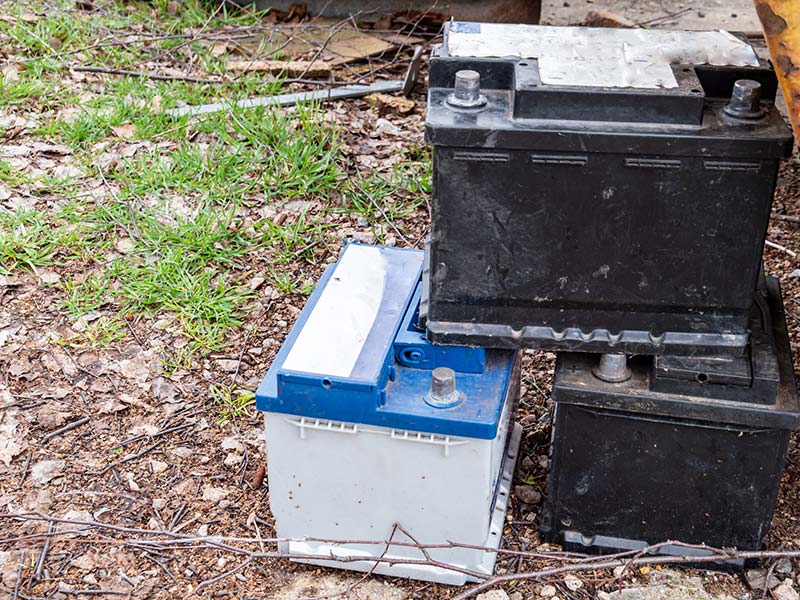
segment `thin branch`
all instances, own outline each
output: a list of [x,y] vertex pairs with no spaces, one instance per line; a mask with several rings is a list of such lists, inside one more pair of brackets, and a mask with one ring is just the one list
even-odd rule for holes
[[800,224],[800,216],[794,215],[789,215],[777,213],[772,213],[771,218],[783,221]]
[[767,246],[783,252],[790,256],[792,258],[797,258],[797,253],[790,249],[784,246],[778,244],[769,240],[765,240],[765,245]]
[[192,83],[205,84],[215,84],[224,83],[224,80],[220,78],[214,79],[203,78],[181,75],[163,75],[145,72],[111,68],[99,66],[81,65],[71,65],[70,69],[77,72],[83,72],[105,74],[145,78],[157,81],[184,81]]
[[[412,542],[402,542],[394,539],[394,528],[390,540],[342,540],[319,538],[240,538],[217,536],[206,537],[190,536],[168,531],[156,531],[75,519],[65,519],[36,514],[3,514],[0,519],[28,521],[50,521],[50,529],[45,533],[0,539],[0,544],[18,544],[23,540],[62,537],[76,534],[85,536],[88,529],[97,528],[119,533],[139,535],[144,538],[96,538],[64,539],[64,543],[99,545],[104,543],[131,547],[150,552],[178,551],[189,549],[226,551],[244,558],[237,566],[223,574],[203,582],[200,587],[206,587],[242,570],[257,560],[279,558],[347,563],[373,563],[370,571],[374,572],[376,564],[425,566],[468,575],[480,582],[456,596],[453,600],[467,600],[488,589],[514,581],[527,580],[542,580],[570,573],[613,569],[656,564],[701,564],[735,560],[800,558],[800,550],[741,551],[668,541],[638,549],[605,556],[590,556],[559,552],[542,552],[510,551],[455,543],[421,544],[398,523],[396,530],[403,532]],[[498,576],[493,576],[436,560],[431,557],[429,550],[433,548],[463,548],[473,548],[540,561],[557,561],[556,566]],[[297,554],[281,551],[249,550],[231,543],[261,544],[292,541],[321,542],[339,546],[370,544],[383,544],[384,549],[380,556],[346,555]],[[423,558],[387,556],[389,546],[415,547],[422,553]],[[53,523],[66,523],[83,526],[83,530],[53,531]],[[667,546],[673,551],[684,549],[683,553],[666,555],[658,553]]]
[[[492,577],[455,596],[452,600],[466,600],[494,587],[513,581],[534,579],[540,580],[569,573],[612,569],[625,566],[628,562],[619,559],[609,560],[586,561],[545,569]],[[800,558],[800,551],[741,551],[709,548],[703,548],[712,554],[699,556],[695,554],[645,556],[630,561],[630,566],[677,564],[700,564],[734,560],[762,559],[767,558]],[[665,542],[657,546],[671,545],[676,546],[683,546],[678,542]],[[650,550],[652,546],[642,550]]]
[[70,423],[60,428],[49,433],[42,438],[42,444],[46,444],[52,439],[79,427],[84,424],[88,423],[90,420],[90,416],[85,416]]

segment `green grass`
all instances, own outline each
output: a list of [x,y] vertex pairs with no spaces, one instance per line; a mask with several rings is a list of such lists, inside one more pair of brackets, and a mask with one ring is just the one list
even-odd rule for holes
[[220,137],[238,152],[247,155],[252,162],[259,165],[258,178],[266,197],[322,196],[326,197],[341,184],[345,177],[341,164],[341,148],[335,128],[323,121],[318,107],[311,105],[299,105],[290,111],[281,111],[263,107],[252,110],[232,110],[231,115],[231,127],[229,131],[220,131]]
[[212,385],[210,388],[210,394],[212,399],[217,406],[220,413],[217,423],[222,425],[235,420],[241,417],[252,417],[251,408],[255,402],[255,395],[252,391],[240,389],[234,386],[231,388]]
[[288,219],[279,225],[273,219],[267,219],[257,224],[261,237],[260,244],[271,248],[275,256],[275,263],[285,263],[301,258],[311,259],[315,246],[325,243],[328,230],[333,226],[329,223],[325,223],[321,218],[311,218],[305,210],[293,220]]
[[79,257],[79,252],[86,247],[88,241],[84,238],[85,230],[81,227],[65,223],[58,214],[52,222],[50,216],[40,211],[21,209],[10,211],[0,207],[0,274],[8,274],[17,269],[22,268],[32,270],[54,264],[56,258],[67,260]]
[[281,81],[267,81],[255,75],[250,75],[229,83],[218,85],[207,85],[176,81],[172,82],[154,81],[137,77],[118,77],[110,80],[101,93],[82,105],[80,112],[67,118],[56,118],[41,125],[36,133],[47,137],[59,139],[77,151],[85,152],[97,143],[115,137],[114,127],[131,126],[133,133],[132,139],[161,141],[166,140],[185,141],[196,131],[207,133],[225,133],[228,126],[226,114],[214,116],[199,122],[190,122],[188,118],[176,119],[164,114],[165,110],[176,107],[181,103],[195,105],[217,101],[223,98],[232,102],[241,98],[279,93],[282,87]]
[[114,296],[121,314],[156,313],[167,312],[173,314],[194,350],[205,351],[222,347],[228,329],[241,325],[242,305],[253,296],[250,290],[238,282],[245,270],[238,268],[237,261],[253,247],[253,241],[240,232],[236,216],[237,205],[225,209],[209,204],[201,204],[191,217],[166,219],[155,210],[118,203],[106,208],[113,222],[135,236],[130,251],[113,261],[107,272],[113,282]]
[[109,344],[120,340],[124,338],[126,334],[126,324],[121,320],[114,317],[101,316],[93,321],[84,324],[83,329],[72,336],[68,338],[57,336],[53,339],[57,344],[79,349],[93,348]]
[[[0,32],[8,41],[13,49],[30,57],[46,57],[64,59],[79,51],[92,54],[94,58],[104,59],[103,64],[120,66],[134,63],[150,55],[145,52],[174,52],[183,47],[197,55],[210,51],[202,39],[193,39],[199,27],[209,30],[226,26],[252,26],[261,24],[264,13],[253,8],[237,9],[220,2],[206,2],[202,0],[131,2],[124,7],[112,0],[96,0],[95,5],[100,9],[92,12],[78,10],[72,0],[55,0],[45,9],[22,2],[8,4],[6,8],[9,19],[0,22]],[[136,32],[143,40],[131,40],[121,44],[119,39]],[[38,13],[30,12],[33,7]]]
[[189,259],[181,247],[165,250],[158,258],[151,260],[117,260],[111,270],[120,282],[121,288],[119,294],[122,314],[134,314],[143,311],[155,314],[166,310],[175,314],[181,326],[183,335],[190,339],[192,348],[202,351],[217,349],[224,345],[225,334],[229,328],[241,325],[241,310],[243,302],[252,297],[250,291],[233,278],[213,268],[203,268]]
[[0,274],[9,274],[12,270],[22,267],[30,269],[51,264],[53,256],[59,246],[60,233],[51,229],[45,221],[44,216],[35,211],[18,209],[12,212],[0,209]]
[[[251,115],[238,114],[230,123],[223,115],[205,127],[218,137],[205,147],[185,140],[168,153],[156,148],[124,160],[107,178],[121,186],[112,203],[67,202],[55,213],[24,211],[0,213],[0,269],[33,268],[55,264],[56,260],[79,260],[95,265],[89,276],[66,276],[61,285],[63,311],[72,317],[112,306],[122,315],[170,313],[188,344],[183,357],[176,357],[176,366],[185,365],[190,354],[222,348],[229,330],[240,325],[253,294],[242,281],[250,273],[242,258],[261,247],[273,254],[272,284],[283,293],[309,293],[308,278],[302,270],[280,271],[278,264],[313,258],[315,248],[324,243],[329,225],[305,212],[279,225],[269,218],[245,229],[238,214],[243,196],[256,193],[282,198],[323,198],[339,184],[342,174],[335,130],[322,122],[315,107],[301,107],[291,113],[253,111]],[[96,256],[101,252],[112,252],[117,238],[129,237],[129,249],[106,264]],[[89,127],[81,131],[74,126],[67,141],[85,145],[100,136]],[[176,215],[172,206],[177,194],[188,214]],[[15,176],[10,166],[0,164],[0,176],[9,180]],[[57,192],[64,183],[55,180],[39,183]],[[100,332],[85,343],[111,339]]]
[[107,291],[111,281],[104,273],[100,274],[93,273],[83,279],[73,276],[66,278],[62,283],[64,298],[62,302],[62,307],[68,315],[75,317],[98,310],[110,302]]
[[[28,104],[52,108],[86,102],[70,84],[68,69],[76,64],[105,68],[145,72],[149,70],[141,65],[153,61],[197,76],[198,67],[216,77],[226,75],[225,58],[213,54],[213,41],[205,39],[203,34],[222,27],[262,26],[264,13],[252,8],[237,9],[221,2],[198,0],[179,0],[176,10],[171,10],[170,1],[120,3],[114,0],[92,0],[99,10],[92,11],[79,10],[73,0],[54,0],[46,8],[36,3],[17,2],[4,4],[5,19],[0,20],[0,43],[11,54],[13,71],[0,78],[0,107]],[[98,141],[108,134],[108,127],[134,121],[142,131],[161,130],[161,123],[152,123],[152,105],[145,111],[123,106],[125,100],[161,98],[164,109],[174,107],[180,100],[192,104],[224,98],[235,99],[252,95],[274,93],[281,83],[267,82],[259,74],[248,74],[230,81],[204,84],[181,81],[168,82],[152,81],[146,78],[108,76],[108,81],[98,94],[103,100],[92,99],[83,114],[77,119],[47,126],[59,129],[77,145],[85,145]],[[113,106],[98,106],[104,101]]]
[[[110,0],[95,0],[99,11],[81,12],[72,0],[56,0],[52,6],[28,19],[29,4],[10,5],[12,19],[0,21],[0,43],[19,59],[12,74],[0,78],[0,107],[48,115],[27,139],[68,145],[85,177],[32,176],[0,160],[0,183],[41,200],[34,210],[0,208],[0,274],[51,267],[62,275],[55,287],[61,312],[72,320],[88,321],[74,337],[56,341],[76,347],[92,347],[124,339],[131,316],[173,320],[169,332],[179,334],[164,361],[166,370],[191,369],[205,353],[225,347],[231,330],[241,326],[255,295],[244,282],[256,271],[269,276],[269,283],[281,294],[309,294],[317,260],[339,246],[327,214],[332,208],[362,215],[374,222],[401,220],[415,214],[430,190],[430,157],[426,148],[412,147],[392,171],[351,176],[336,126],[325,121],[318,106],[302,105],[288,109],[232,109],[199,118],[169,118],[162,111],[175,106],[280,93],[283,84],[253,73],[215,84],[156,80],[140,77],[86,74],[93,84],[73,84],[68,67],[78,64],[142,71],[150,68],[147,61],[163,53],[163,63],[197,76],[198,66],[206,71],[200,77],[224,76],[225,56],[214,56],[211,41],[191,38],[202,28],[207,32],[233,25],[260,25],[263,14],[250,10],[239,11],[198,0],[181,1],[176,12],[168,0],[120,4]],[[256,218],[256,210],[265,202],[279,207],[291,200],[311,201],[313,209],[290,215],[286,220]],[[216,395],[226,419],[241,416],[253,400],[243,391],[229,390]],[[118,152],[117,161],[101,173],[98,158],[102,152]],[[119,151],[129,141],[143,143],[131,157]],[[120,126],[131,139],[121,141]]]
[[[342,210],[361,215],[369,221],[381,223],[390,226],[403,219],[414,215],[425,203],[431,192],[431,164],[430,155],[426,148],[421,150],[414,148],[406,152],[406,160],[394,166],[389,173],[377,172],[350,180],[344,189]],[[377,239],[382,242],[382,234]]]
[[29,180],[12,166],[9,162],[0,159],[0,182],[12,187],[24,184]]
[[10,106],[21,105],[31,99],[46,100],[50,101],[55,100],[56,94],[55,85],[50,81],[40,75],[30,76],[29,73],[23,72],[18,79],[14,79],[7,77],[0,77],[0,105]]

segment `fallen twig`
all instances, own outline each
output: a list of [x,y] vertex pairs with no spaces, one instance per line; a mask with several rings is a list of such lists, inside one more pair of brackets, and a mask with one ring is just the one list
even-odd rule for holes
[[84,424],[90,422],[90,416],[85,416],[70,423],[60,428],[49,433],[42,438],[42,443],[46,444],[52,439],[79,427]]
[[790,249],[784,246],[783,246],[771,241],[767,240],[765,242],[766,246],[779,250],[787,254],[793,258],[797,258],[797,253]]
[[100,471],[98,472],[91,472],[87,475],[96,476],[101,476],[103,475],[115,467],[141,457],[153,450],[166,441],[162,439],[144,449],[137,453],[127,455],[118,461],[113,462]]
[[[37,560],[33,576],[34,581],[38,581],[40,580],[52,539],[50,536],[45,541],[41,552]],[[52,534],[55,530],[55,524],[51,522],[49,525],[48,532]]]
[[158,81],[184,81],[192,83],[207,84],[217,84],[225,82],[221,78],[214,79],[201,78],[181,75],[163,75],[145,72],[86,65],[71,65],[70,69],[77,72],[84,72],[145,78]]
[[[452,600],[467,600],[486,590],[511,581],[534,579],[540,580],[569,573],[612,569],[628,565],[633,566],[639,566],[655,564],[699,564],[737,560],[773,558],[791,558],[795,559],[800,557],[800,551],[745,551],[727,550],[705,547],[703,548],[713,554],[699,556],[694,554],[645,556],[629,561],[619,559],[609,560],[600,560],[592,562],[588,560],[552,568],[492,577],[455,596]],[[680,542],[665,542],[657,546],[669,545],[682,546]],[[652,546],[642,550],[648,551]]]
[[[665,565],[695,564],[761,559],[800,558],[800,550],[739,551],[668,541],[638,549],[605,556],[592,556],[563,552],[546,552],[498,549],[450,542],[434,544],[419,543],[399,524],[393,532],[402,531],[412,542],[398,541],[393,534],[389,540],[339,540],[319,538],[280,538],[205,536],[195,536],[168,531],[159,531],[108,524],[88,520],[66,519],[37,514],[0,514],[0,520],[45,521],[50,523],[49,531],[36,534],[0,538],[0,545],[12,544],[17,545],[22,541],[81,535],[80,539],[68,538],[64,542],[71,543],[96,545],[109,544],[127,546],[148,552],[180,551],[190,549],[225,551],[243,557],[237,566],[219,576],[201,582],[200,588],[207,587],[241,571],[257,560],[277,558],[338,562],[364,562],[373,564],[429,566],[465,574],[480,582],[456,595],[453,600],[465,600],[493,587],[520,580],[544,580],[571,573],[613,569],[623,566],[623,574],[632,567],[656,564]],[[555,561],[558,565],[504,575],[492,576],[435,560],[428,551],[435,548],[472,548],[516,556],[533,561]],[[322,542],[339,546],[373,544],[385,546],[380,556],[368,557],[363,556],[300,554],[260,549],[263,543],[294,542]],[[416,548],[423,554],[421,558],[387,556],[387,548],[393,546]],[[142,537],[85,537],[88,529],[98,529]],[[54,530],[53,523],[66,523],[80,526],[84,529]],[[236,544],[258,544],[258,550],[252,550]],[[671,552],[685,552],[672,554],[659,554],[668,545]]]

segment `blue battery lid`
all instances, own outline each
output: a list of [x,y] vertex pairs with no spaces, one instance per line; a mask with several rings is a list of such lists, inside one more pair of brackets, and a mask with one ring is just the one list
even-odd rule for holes
[[[355,244],[347,245],[337,263],[326,270],[256,392],[258,410],[324,419],[449,435],[492,439],[495,435],[504,401],[512,391],[514,351],[486,351],[480,348],[431,345],[415,327],[423,256],[421,251]],[[431,368],[447,366],[457,372],[457,385],[465,400],[449,408],[434,407],[424,401],[431,385]]]

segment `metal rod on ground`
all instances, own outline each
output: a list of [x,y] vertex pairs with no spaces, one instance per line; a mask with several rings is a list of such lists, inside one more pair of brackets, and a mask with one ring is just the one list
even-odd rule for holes
[[360,84],[351,85],[342,87],[248,99],[235,102],[221,102],[195,106],[190,106],[166,110],[165,114],[173,117],[192,116],[214,113],[230,109],[233,106],[246,109],[262,106],[290,106],[301,102],[316,101],[325,101],[361,97],[374,93],[388,93],[401,91],[408,96],[414,88],[418,78],[420,60],[422,53],[422,48],[418,46],[414,48],[414,53],[403,80],[381,81],[366,85]]

